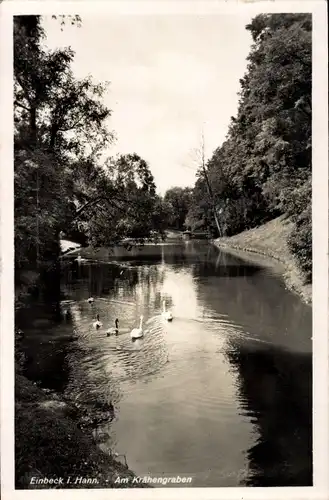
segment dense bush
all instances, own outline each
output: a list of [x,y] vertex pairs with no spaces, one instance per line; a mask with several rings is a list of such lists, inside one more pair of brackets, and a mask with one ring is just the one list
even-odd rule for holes
[[311,207],[309,207],[305,213],[298,217],[293,230],[288,240],[288,244],[292,252],[296,257],[297,262],[304,273],[307,282],[310,282],[312,278],[312,226]]
[[289,198],[287,213],[295,223],[295,226],[288,241],[289,248],[296,257],[297,262],[304,273],[307,281],[311,281],[312,277],[312,186],[311,179],[310,179],[292,192]]

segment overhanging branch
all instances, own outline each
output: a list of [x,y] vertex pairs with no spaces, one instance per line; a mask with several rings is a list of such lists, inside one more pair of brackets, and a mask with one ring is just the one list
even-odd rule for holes
[[103,195],[100,196],[95,198],[96,199],[91,200],[84,205],[78,209],[72,220],[72,222],[78,218],[86,209],[91,207],[95,205],[101,201],[105,201],[116,208],[120,211],[126,213],[126,209],[122,207],[121,207],[115,202],[107,196]]

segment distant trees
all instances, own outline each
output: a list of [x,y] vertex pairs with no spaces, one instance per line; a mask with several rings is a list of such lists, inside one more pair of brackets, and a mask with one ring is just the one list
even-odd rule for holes
[[79,216],[80,223],[84,226],[91,244],[108,246],[116,243],[124,237],[128,237],[138,239],[150,237],[150,232],[157,229],[161,232],[161,228],[157,223],[160,207],[160,203],[153,176],[147,163],[135,153],[108,159],[98,176],[93,196],[86,206],[79,209],[85,212]]
[[[307,277],[311,278],[311,253],[312,243],[311,220],[311,124],[312,25],[311,14],[274,14],[257,16],[246,28],[251,32],[253,43],[248,59],[247,73],[240,81],[241,87],[237,116],[232,118],[226,140],[213,154],[207,165],[207,170],[214,194],[222,227],[225,235],[231,235],[265,222],[280,214],[287,214],[295,223],[295,229],[289,242],[290,247]],[[195,185],[192,197],[193,201],[187,218],[214,226],[205,181],[201,175]]]
[[166,203],[169,210],[169,227],[179,230],[183,230],[185,227],[185,222],[186,218],[190,205],[192,193],[192,188],[173,187],[166,191],[164,198],[164,203]]
[[[134,154],[111,159],[104,163],[101,156],[113,139],[113,134],[108,128],[108,120],[112,112],[102,103],[108,84],[94,84],[90,77],[77,79],[70,68],[75,54],[69,49],[47,50],[43,43],[46,36],[39,16],[14,16],[14,100],[15,145],[15,269],[28,267],[35,268],[40,262],[57,259],[59,251],[59,235],[61,231],[69,233],[82,232],[93,245],[109,245],[125,236],[144,238],[150,236],[159,213],[159,199],[149,167],[143,159]],[[61,23],[70,22],[79,26],[81,20],[76,16],[61,16]]]

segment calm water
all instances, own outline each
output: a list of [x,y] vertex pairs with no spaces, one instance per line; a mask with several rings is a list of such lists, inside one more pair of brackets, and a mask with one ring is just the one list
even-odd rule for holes
[[[111,263],[74,264],[64,272],[63,287],[67,300],[62,303],[72,311],[72,320],[44,327],[42,318],[30,320],[26,343],[31,354],[27,372],[84,404],[92,400],[112,401],[115,408],[115,420],[98,430],[112,436],[101,446],[127,455],[128,466],[139,475],[187,475],[193,477],[192,486],[287,485],[312,485],[311,398],[311,348],[312,310],[284,288],[282,281],[273,270],[256,266],[222,252],[205,242],[181,242],[149,247]],[[144,338],[133,343],[128,332],[138,324],[141,313],[144,317]],[[164,323],[161,317],[161,304],[164,297],[174,316],[173,323]],[[119,319],[120,336],[107,338],[103,330],[114,325],[115,317]],[[97,312],[105,328],[95,331],[92,324]],[[74,327],[78,337],[75,342],[65,342]],[[92,306],[86,301],[90,295],[96,299]]]

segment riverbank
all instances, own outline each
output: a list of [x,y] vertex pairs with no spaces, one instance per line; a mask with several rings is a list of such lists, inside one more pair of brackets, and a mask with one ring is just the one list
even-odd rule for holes
[[293,228],[293,223],[281,216],[259,227],[245,231],[231,237],[226,237],[215,239],[214,244],[218,247],[230,251],[235,251],[257,255],[264,257],[270,262],[275,263],[275,261],[281,264],[283,277],[287,288],[299,295],[305,303],[312,304],[312,285],[306,282],[302,273],[298,268],[295,260],[290,252],[287,244],[287,240]]
[[[79,409],[62,398],[53,391],[41,388],[18,372],[15,381],[15,453],[16,489],[65,488],[109,488],[146,487],[133,482],[134,474],[127,466],[101,450],[91,432],[78,427],[83,415],[79,413]],[[44,484],[38,483],[39,479],[48,481],[53,479],[53,483]],[[127,481],[115,482],[118,477],[122,479],[127,477]]]

